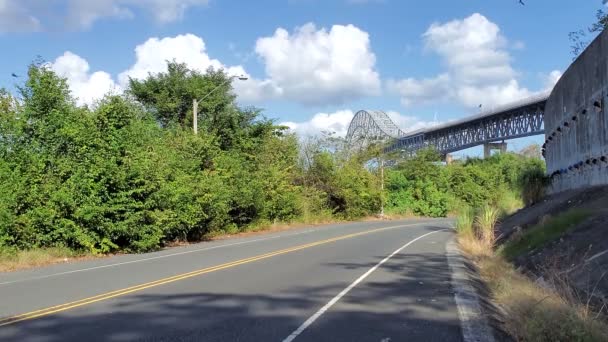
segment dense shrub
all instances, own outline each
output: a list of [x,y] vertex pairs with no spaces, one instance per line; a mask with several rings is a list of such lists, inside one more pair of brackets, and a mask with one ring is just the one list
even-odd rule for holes
[[[179,64],[169,63],[168,71],[141,81],[131,81],[126,96],[108,96],[92,107],[78,107],[71,96],[65,81],[43,65],[31,66],[19,100],[0,89],[0,249],[26,249],[40,247],[66,247],[98,253],[153,250],[175,240],[198,240],[210,234],[240,231],[259,224],[329,217],[351,219],[378,213],[384,201],[389,211],[441,218],[459,207],[478,207],[484,203],[495,204],[505,199],[504,193],[522,194],[528,203],[538,200],[545,182],[542,161],[511,154],[498,155],[486,160],[474,159],[446,166],[439,163],[439,156],[434,151],[420,151],[416,156],[386,171],[386,192],[382,194],[378,167],[369,164],[370,159],[378,161],[379,145],[354,154],[346,152],[344,140],[331,135],[301,142],[293,135],[261,116],[258,108],[238,108],[227,76],[221,71],[210,70],[205,74],[194,72]],[[201,132],[196,136],[190,129],[192,99],[201,97],[219,85],[224,85],[201,105]]]
[[[377,176],[352,159],[346,158],[336,150],[319,146],[311,151],[312,163],[301,163],[301,145],[296,137],[261,116],[256,108],[238,108],[226,75],[221,71],[210,70],[205,74],[194,72],[179,64],[169,63],[168,72],[130,83],[131,87],[125,96],[109,96],[90,108],[76,106],[65,81],[43,65],[32,65],[18,101],[6,91],[0,91],[0,248],[21,249],[58,246],[103,253],[121,250],[138,252],[156,249],[173,240],[198,240],[209,234],[239,231],[263,222],[291,221],[331,213],[335,218],[355,218],[376,213],[379,209],[381,196]],[[220,84],[225,84],[201,105],[201,132],[195,136],[190,129],[192,99],[201,97]]]
[[444,217],[450,212],[457,212],[467,208],[479,208],[485,205],[493,205],[505,212],[511,212],[523,202],[528,205],[541,198],[547,184],[542,160],[512,153],[495,155],[487,159],[479,159],[475,158],[444,165],[437,162],[438,156],[431,151],[423,151],[416,156],[401,163],[395,168],[388,171],[387,182],[388,198],[387,205],[389,211],[402,214],[409,213],[433,217]]

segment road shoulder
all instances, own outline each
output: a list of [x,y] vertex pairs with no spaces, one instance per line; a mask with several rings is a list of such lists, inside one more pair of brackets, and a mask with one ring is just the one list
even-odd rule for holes
[[495,341],[494,333],[485,316],[482,307],[480,298],[471,280],[471,272],[465,263],[465,258],[454,239],[446,244],[446,253],[449,265],[452,272],[452,278],[451,282],[460,319],[463,338],[464,342],[475,342],[480,341],[491,342]]

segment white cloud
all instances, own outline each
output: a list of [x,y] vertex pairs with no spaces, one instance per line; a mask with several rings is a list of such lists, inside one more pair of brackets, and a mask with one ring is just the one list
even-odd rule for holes
[[512,44],[511,48],[515,50],[521,50],[525,49],[526,46],[524,42],[519,40],[517,41],[516,41]]
[[0,32],[29,31],[49,26],[65,25],[69,29],[84,29],[89,28],[98,20],[104,18],[133,18],[137,12],[145,12],[153,17],[157,22],[162,23],[172,22],[181,19],[186,11],[191,7],[208,5],[209,0],[69,0],[65,1],[53,0],[0,0]]
[[23,32],[36,31],[40,29],[40,23],[38,19],[30,14],[27,8],[23,6],[23,3],[15,0],[0,0],[0,33],[5,32]]
[[347,131],[354,114],[351,110],[340,110],[333,113],[316,113],[310,120],[303,122],[282,122],[281,125],[288,126],[293,131],[302,136],[312,136],[317,135],[323,131],[331,132],[335,132],[337,136],[343,137],[346,136]]
[[153,74],[167,71],[167,61],[174,60],[179,63],[184,63],[191,69],[204,72],[210,67],[217,69],[224,69],[230,76],[245,76],[250,78],[246,81],[234,81],[233,86],[240,100],[248,102],[279,96],[281,92],[268,80],[259,80],[251,77],[242,66],[226,66],[218,60],[212,58],[207,54],[205,44],[202,38],[192,34],[186,34],[173,37],[160,38],[151,38],[142,44],[138,45],[135,49],[136,60],[133,66],[118,75],[119,82],[123,87],[127,87],[129,78],[140,79],[147,77],[149,73]]
[[192,34],[185,34],[173,37],[159,38],[150,38],[135,48],[135,64],[125,71],[120,74],[118,78],[121,85],[127,85],[129,77],[136,79],[142,79],[147,77],[149,73],[153,74],[166,71],[167,69],[167,61],[174,60],[179,63],[184,63],[189,67],[196,70],[205,71],[209,66],[218,69],[225,67],[219,60],[210,58],[205,51],[206,47],[204,41],[199,37]]
[[[324,131],[330,133],[335,132],[335,136],[345,137],[348,131],[348,128],[355,113],[350,110],[339,110],[332,113],[316,113],[310,120],[302,122],[294,122],[290,121],[279,123],[282,125],[287,126],[301,137],[317,135]],[[406,132],[409,132],[438,124],[438,122],[425,121],[416,117],[403,115],[395,111],[388,111],[388,115],[394,123]]]
[[443,122],[437,121],[426,121],[414,116],[403,115],[398,112],[394,111],[388,111],[387,114],[396,125],[402,129],[406,133],[415,131],[424,128],[429,128],[440,124]]
[[556,83],[558,82],[562,75],[562,72],[558,70],[554,70],[549,73],[550,74],[542,75],[543,81],[544,86],[546,91],[552,90]]
[[51,63],[51,67],[59,76],[66,77],[73,95],[77,100],[77,104],[90,104],[103,97],[106,93],[113,92],[121,92],[120,87],[116,85],[110,74],[100,71],[90,73],[90,68],[88,62],[79,56],[68,51]]
[[493,106],[503,104],[532,95],[532,92],[519,84],[518,75],[511,65],[511,57],[507,50],[508,46],[507,40],[501,33],[499,27],[481,14],[476,13],[462,20],[455,20],[442,24],[436,23],[431,25],[423,35],[427,50],[437,54],[445,65],[446,71],[436,77],[425,79],[418,79],[392,80],[387,83],[390,90],[401,95],[403,105],[427,103],[432,100],[454,100],[467,107],[476,107],[481,103],[485,106]]
[[60,75],[67,78],[70,88],[80,104],[90,104],[104,96],[109,91],[119,92],[128,87],[129,77],[136,79],[144,79],[149,75],[167,71],[167,61],[174,60],[179,63],[184,63],[191,69],[204,72],[210,67],[217,69],[224,69],[230,76],[248,76],[248,81],[234,81],[233,85],[239,100],[247,102],[276,97],[280,95],[280,91],[268,80],[258,80],[250,76],[242,66],[226,66],[216,59],[211,58],[207,53],[204,41],[199,37],[192,34],[187,34],[164,38],[151,38],[135,48],[135,62],[131,67],[118,75],[118,82],[114,81],[110,74],[100,71],[90,74],[88,61],[68,51],[61,56],[52,64],[52,68]]
[[376,58],[370,47],[369,34],[352,25],[335,25],[328,31],[323,28],[317,30],[314,24],[309,23],[297,29],[291,34],[283,28],[277,29],[273,36],[258,39],[255,50],[264,62],[267,76],[283,98],[309,105],[328,104],[338,104],[364,96],[377,95],[380,91],[380,80],[375,68]]
[[402,97],[402,103],[406,106],[413,104],[414,102],[422,104],[445,99],[451,96],[451,90],[449,86],[450,82],[450,76],[447,74],[442,74],[432,78],[417,80],[419,79],[409,78],[397,81],[393,80],[389,80],[387,83],[389,89],[400,94]]
[[[231,76],[243,75],[249,77],[247,81],[234,80],[233,87],[241,102],[249,103],[272,99],[281,99],[290,100],[305,104],[323,105],[340,103],[368,95],[377,95],[380,90],[380,78],[374,69],[375,57],[370,49],[368,34],[353,26],[335,26],[329,31],[322,29],[316,30],[313,24],[307,24],[292,35],[282,29],[278,29],[273,36],[259,39],[256,45],[256,51],[262,58],[265,63],[267,75],[262,79],[253,78],[241,65],[229,66],[209,56],[203,39],[193,34],[186,34],[162,38],[153,37],[135,47],[135,60],[133,65],[118,75],[117,82],[121,88],[127,88],[129,78],[143,79],[150,75],[167,71],[167,61],[174,60],[179,63],[184,63],[191,69],[205,72],[208,68],[223,69]],[[92,87],[90,78],[104,75],[105,85],[113,80],[107,73],[88,75],[88,63],[83,59],[71,53],[71,58],[78,57],[79,63],[72,61],[73,68],[64,67],[62,73],[69,81],[75,95],[82,98],[84,104],[104,95],[92,93],[99,90],[103,87]]]

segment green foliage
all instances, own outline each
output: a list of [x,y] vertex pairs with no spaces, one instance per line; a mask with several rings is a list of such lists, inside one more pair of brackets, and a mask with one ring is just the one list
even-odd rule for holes
[[419,153],[413,158],[400,165],[394,170],[387,171],[387,181],[388,199],[387,204],[390,211],[404,214],[408,212],[418,215],[432,217],[443,217],[447,215],[449,198],[445,190],[448,186],[447,179],[444,167],[437,164],[438,156],[434,151],[426,150]]
[[260,110],[253,108],[239,109],[235,104],[235,96],[232,92],[231,78],[222,70],[208,69],[205,74],[189,69],[184,63],[168,62],[167,72],[151,75],[144,80],[130,79],[128,92],[151,113],[158,122],[165,127],[176,125],[186,128],[192,127],[192,120],[193,100],[205,100],[199,103],[198,114],[200,131],[212,135],[222,149],[228,149],[240,144],[252,143],[247,139],[248,135],[263,134],[273,127],[271,122],[259,120]]
[[346,158],[336,146],[342,146],[343,142],[339,139],[331,136],[327,136],[316,140],[308,141],[303,148],[300,164],[300,174],[297,181],[307,191],[313,190],[314,197],[321,200],[321,211],[328,210],[336,217],[346,219],[353,219],[377,213],[380,211],[382,196],[378,175],[367,170],[362,162],[361,156],[357,155]]
[[[265,223],[298,221],[303,217],[321,217],[355,218],[376,213],[379,209],[381,195],[377,177],[354,159],[345,158],[340,150],[324,148],[329,142],[320,142],[315,149],[310,149],[312,163],[306,165],[300,161],[301,146],[297,138],[261,116],[258,109],[237,107],[228,77],[221,71],[210,70],[205,74],[199,74],[178,63],[169,63],[168,72],[150,76],[144,81],[131,80],[128,96],[108,96],[91,108],[76,106],[65,81],[43,65],[31,65],[27,80],[20,90],[22,100],[18,101],[5,91],[0,89],[0,250],[23,250],[35,248],[66,248],[94,253],[154,250],[173,240],[197,240],[209,235],[238,232]],[[195,136],[189,127],[192,99],[201,97],[219,85],[219,89],[201,103],[201,133]],[[339,139],[333,137],[330,143],[336,146]]]
[[456,229],[458,234],[462,236],[474,237],[475,233],[474,228],[474,212],[472,208],[467,207],[461,210],[457,218],[456,223]]
[[432,217],[444,217],[450,212],[458,212],[463,208],[480,208],[485,205],[491,205],[500,209],[500,213],[510,213],[520,207],[520,197],[530,204],[530,197],[537,201],[543,194],[544,188],[547,184],[542,160],[511,153],[495,155],[487,159],[469,159],[463,162],[458,161],[448,165],[437,163],[438,157],[434,151],[421,151],[416,156],[398,165],[398,167],[387,172],[388,210],[399,214],[409,213]]
[[[208,70],[204,75],[188,69],[185,65],[170,62],[166,73],[151,75],[143,81],[132,80],[126,96],[107,96],[91,108],[76,105],[64,80],[42,64],[30,66],[28,79],[20,89],[21,99],[17,100],[6,91],[0,89],[0,249],[9,250],[55,247],[99,253],[154,250],[174,240],[197,240],[209,235],[238,232],[267,223],[325,219],[354,219],[378,213],[384,201],[389,211],[441,218],[461,206],[477,207],[484,203],[497,203],[505,191],[516,191],[544,169],[536,160],[508,154],[446,166],[438,162],[440,156],[432,150],[421,151],[413,158],[395,168],[385,169],[385,192],[381,191],[381,169],[377,162],[381,146],[374,146],[355,154],[346,153],[344,139],[329,134],[301,142],[293,135],[264,118],[256,108],[241,108],[236,105],[229,78],[223,71]],[[201,132],[195,136],[190,129],[192,99],[203,97],[214,89],[213,93],[200,104]]]
[[230,94],[231,86],[227,76],[223,71],[208,70],[205,75],[188,68],[185,63],[168,62],[167,72],[150,75],[144,80],[129,79],[129,92],[152,113],[159,122],[166,126],[172,124],[190,125],[192,121],[192,106],[193,100],[202,98],[218,86],[222,87],[211,94],[201,105],[200,111],[204,113],[211,113],[205,118],[218,116],[224,109],[232,104],[235,96]]
[[477,235],[479,239],[485,243],[486,245],[491,246],[494,244],[495,236],[495,226],[498,221],[498,217],[499,213],[498,209],[492,206],[488,205],[483,205],[479,210],[475,219],[475,227],[477,231]]
[[539,202],[544,197],[546,188],[549,184],[549,179],[546,175],[545,166],[540,160],[529,160],[519,179],[519,187],[522,193],[522,199],[526,205],[531,205]]
[[521,236],[517,236],[513,239],[505,244],[501,250],[501,254],[508,259],[512,259],[524,253],[535,249],[557,238],[584,220],[588,217],[588,213],[582,210],[572,209],[558,216],[557,216],[526,230]]

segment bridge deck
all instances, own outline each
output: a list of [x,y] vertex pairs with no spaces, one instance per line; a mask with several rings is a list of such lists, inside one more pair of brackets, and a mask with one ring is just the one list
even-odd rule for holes
[[361,111],[356,114],[349,127],[347,139],[361,144],[368,140],[390,140],[395,141],[386,149],[388,153],[397,150],[404,150],[412,152],[425,147],[433,147],[444,154],[476,146],[484,143],[511,139],[540,134],[544,133],[543,117],[545,104],[550,93],[543,93],[516,102],[497,107],[475,115],[436,126],[405,133],[392,122],[387,123],[388,116],[384,112],[374,111]]

